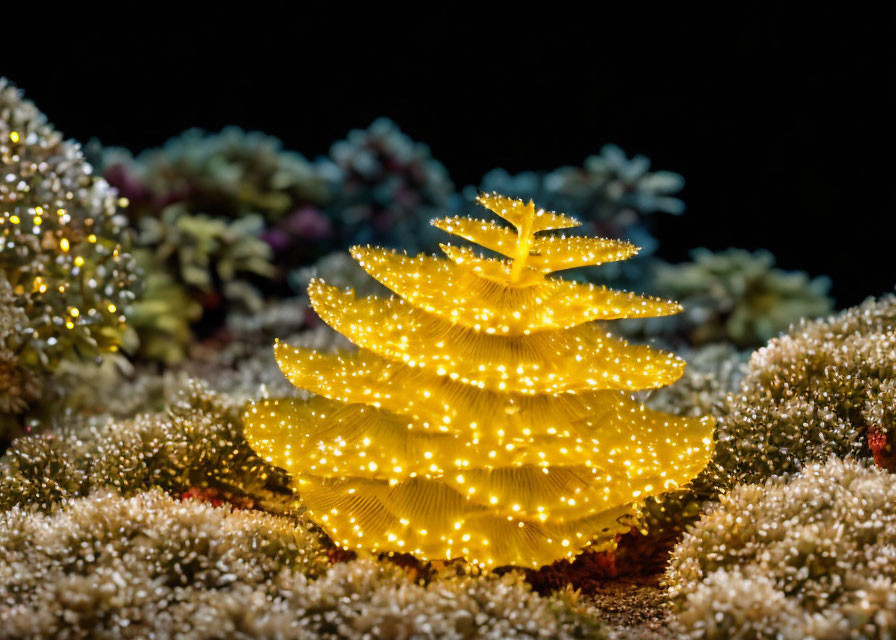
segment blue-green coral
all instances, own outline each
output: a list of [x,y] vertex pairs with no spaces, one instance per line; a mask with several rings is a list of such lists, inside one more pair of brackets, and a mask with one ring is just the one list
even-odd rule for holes
[[45,116],[12,85],[0,78],[0,172],[4,177],[0,184],[0,293],[3,300],[0,316],[0,414],[22,413],[42,395],[41,382],[65,360],[92,359],[118,347],[124,337],[124,311],[141,285],[136,264],[127,250],[126,220],[118,212],[116,192],[103,180],[94,176],[78,145],[67,141],[48,122]]
[[262,294],[286,293],[286,277],[332,248],[373,240],[412,248],[426,243],[417,237],[421,219],[444,213],[454,190],[444,166],[432,159],[426,146],[412,141],[388,120],[379,119],[368,130],[357,130],[332,146],[329,157],[311,163],[298,153],[285,151],[277,138],[232,127],[214,135],[192,130],[136,157],[119,148],[101,151],[105,175],[129,197],[128,213],[139,229],[140,262],[155,275],[145,296],[130,312],[140,340],[140,356],[172,363],[184,360],[194,336],[214,333],[232,310],[260,311]]
[[[136,157],[117,149],[103,152],[104,172],[131,202],[119,210],[115,191],[91,172],[76,144],[62,141],[40,112],[0,79],[0,160],[9,178],[0,185],[0,268],[0,416],[21,419],[52,392],[65,392],[67,409],[52,416],[55,431],[20,437],[0,462],[0,537],[7,554],[0,561],[0,637],[44,637],[65,632],[74,637],[173,635],[185,638],[354,636],[585,637],[598,631],[570,595],[540,599],[521,585],[519,577],[442,580],[420,585],[394,567],[366,559],[326,569],[320,561],[321,541],[297,516],[284,473],[254,456],[243,440],[239,406],[263,386],[284,381],[263,343],[295,333],[327,350],[332,332],[309,331],[303,298],[271,299],[287,293],[286,273],[298,284],[317,270],[353,282],[340,253],[319,257],[349,244],[373,241],[411,250],[431,248],[434,237],[417,237],[419,224],[460,204],[447,172],[428,149],[383,119],[333,145],[328,157],[313,161],[284,149],[276,138],[231,127],[213,135],[193,130]],[[827,280],[779,271],[768,253],[698,251],[681,266],[645,260],[651,268],[612,277],[644,279],[657,293],[684,299],[687,312],[650,336],[698,348],[682,382],[646,400],[653,408],[692,415],[711,413],[719,419],[715,458],[707,471],[685,491],[646,503],[642,525],[668,541],[710,501],[722,499],[679,546],[668,575],[679,610],[679,630],[696,637],[886,637],[894,632],[891,483],[856,459],[896,468],[896,302],[889,296],[826,319],[801,322],[760,350],[744,369],[741,348],[757,347],[798,320],[830,312]],[[490,172],[480,184],[581,215],[591,233],[626,238],[652,252],[652,213],[681,214],[683,178],[609,145],[580,165],[546,172]],[[132,380],[123,380],[108,356],[101,372],[79,363],[128,341],[120,310],[143,339],[137,359],[187,363],[172,371],[138,362]],[[219,499],[279,515],[179,501],[184,496]],[[146,272],[146,294],[134,301],[140,286],[135,257]],[[127,248],[127,218],[135,232],[136,250]],[[837,517],[854,525],[844,533],[834,526]],[[187,379],[204,377],[217,392]],[[77,570],[57,570],[67,560],[77,563]],[[166,547],[165,535],[185,544]]]
[[445,166],[433,158],[427,145],[414,141],[400,130],[394,122],[380,117],[367,128],[350,131],[347,138],[332,144],[325,170],[337,187],[335,200],[326,209],[334,223],[343,246],[372,243],[413,251],[435,248],[437,233],[428,234],[429,220],[445,214],[452,201],[454,188]]
[[188,210],[213,216],[233,219],[249,214],[258,214],[269,220],[276,220],[303,205],[324,202],[328,197],[328,185],[314,165],[298,153],[284,150],[279,139],[257,132],[247,132],[234,126],[211,134],[193,129],[167,141],[161,148],[148,150],[135,157],[123,149],[109,149],[103,152],[104,171],[132,202],[131,215],[135,217],[152,216],[169,204],[180,203]]

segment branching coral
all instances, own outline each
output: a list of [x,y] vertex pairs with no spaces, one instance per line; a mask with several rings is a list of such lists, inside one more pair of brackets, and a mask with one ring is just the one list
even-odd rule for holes
[[587,157],[582,167],[564,166],[546,174],[526,172],[513,176],[502,170],[492,171],[484,177],[482,187],[487,190],[504,191],[516,197],[538,199],[557,207],[578,211],[587,222],[604,226],[599,228],[607,235],[622,235],[637,222],[640,216],[656,212],[679,214],[684,211],[684,203],[674,196],[684,187],[684,179],[678,174],[667,171],[650,171],[650,160],[639,154],[630,159],[617,145],[605,145],[599,154]]
[[730,400],[716,431],[716,453],[707,475],[715,487],[723,488],[738,482],[759,482],[770,476],[798,471],[805,463],[824,460],[830,456],[870,456],[868,440],[872,430],[885,436],[880,455],[892,454],[896,434],[892,428],[892,407],[888,405],[896,375],[896,296],[889,295],[867,302],[826,319],[803,322],[752,355],[742,387]]
[[[552,277],[555,271],[624,261],[641,247],[652,251],[651,213],[681,213],[682,178],[609,145],[583,164],[546,173],[491,172],[483,183],[584,215],[583,229],[631,242],[572,235],[578,220],[493,194],[481,201],[514,227],[456,216],[432,223],[499,256],[443,244],[448,260],[363,246],[351,251],[373,282],[336,246],[371,241],[411,249],[435,246],[418,223],[458,202],[447,172],[428,150],[383,118],[332,146],[329,158],[313,164],[269,137],[232,128],[210,136],[194,130],[138,157],[107,149],[105,172],[127,199],[94,175],[78,146],[64,140],[16,90],[0,79],[0,445],[46,417],[36,432],[18,439],[0,462],[0,638],[314,638],[323,637],[582,638],[601,634],[572,591],[540,598],[508,564],[529,566],[528,579],[543,594],[572,582],[589,589],[618,571],[657,570],[686,525],[718,499],[675,549],[666,577],[677,608],[677,631],[696,638],[888,638],[896,633],[896,488],[880,467],[896,470],[896,297],[886,297],[824,320],[804,321],[754,355],[745,372],[740,352],[784,331],[792,321],[830,312],[827,280],[777,270],[769,253],[697,251],[691,263],[613,272],[606,278],[641,285],[684,300],[682,321],[642,321],[678,311],[678,304]],[[635,317],[636,328],[675,345],[683,335],[697,348],[681,381],[682,359],[609,336],[601,321]],[[342,547],[380,552],[380,561],[330,549],[323,534]],[[275,301],[290,279],[310,296]],[[141,358],[179,366],[126,361],[136,330]],[[419,570],[410,573],[384,559],[400,553]],[[128,215],[137,233],[132,255],[125,227]],[[354,343],[320,324],[307,304]],[[721,421],[713,441],[709,414]]]
[[676,417],[648,410],[630,395],[631,391],[662,386],[679,378],[684,363],[670,354],[618,340],[590,321],[676,313],[677,304],[546,276],[554,271],[627,259],[636,251],[632,245],[615,240],[538,233],[577,226],[577,220],[495,194],[481,197],[481,203],[514,226],[457,216],[433,221],[434,226],[505,256],[502,260],[483,258],[465,248],[443,245],[448,260],[422,254],[414,258],[386,249],[356,247],[352,253],[362,267],[399,296],[355,298],[354,292],[313,280],[308,292],[317,314],[361,348],[357,353],[330,355],[278,344],[276,358],[294,385],[320,394],[309,400],[261,400],[246,413],[247,437],[261,456],[293,474],[295,488],[315,519],[339,544],[349,548],[410,552],[424,559],[462,558],[489,567],[511,564],[536,566],[574,555],[591,541],[612,542],[612,535],[629,527],[621,521],[636,500],[676,488],[691,479],[708,461],[712,420]]
[[896,483],[890,473],[860,463],[833,458],[825,463],[808,464],[795,479],[772,479],[764,485],[741,485],[721,497],[721,505],[705,515],[685,536],[672,555],[666,578],[679,612],[678,622],[690,638],[800,639],[805,638],[890,638],[896,630]]
[[[685,186],[682,175],[668,171],[650,171],[650,160],[639,154],[629,159],[619,146],[610,144],[603,147],[598,155],[587,157],[582,167],[563,167],[548,174],[545,179],[545,188],[566,207],[572,207],[595,226],[595,230],[600,234],[618,236],[626,229],[631,229],[642,215],[657,212],[680,214],[685,210],[684,202],[674,196]],[[638,237],[631,237],[632,241],[639,242]]]
[[[296,249],[273,242],[269,225],[284,219],[289,229],[294,215],[302,216],[306,206],[326,201],[329,187],[317,168],[298,154],[284,151],[278,139],[230,128],[210,136],[193,129],[167,143],[163,148],[145,152],[134,158],[122,150],[110,149],[102,153],[106,174],[131,200],[128,212],[140,232],[137,240],[141,265],[154,277],[145,295],[128,313],[140,337],[140,356],[172,363],[183,361],[194,333],[208,334],[220,327],[228,310],[241,308],[257,311],[263,306],[259,286],[268,287],[276,273],[273,247],[279,251],[277,264],[284,264],[283,279],[287,270],[282,251]],[[312,248],[301,264],[319,254],[321,237],[302,238]]]
[[395,248],[418,249],[434,248],[437,240],[426,232],[425,222],[448,207],[454,189],[445,167],[431,156],[429,146],[412,140],[388,119],[379,118],[366,130],[351,130],[346,139],[332,144],[327,171],[335,185],[336,200],[327,208],[328,215],[335,221],[343,245],[376,242]]
[[[164,210],[159,218],[147,218],[142,221],[139,244],[144,247],[151,247],[154,259],[166,264],[190,289],[191,294],[201,294],[207,299],[218,291],[225,297],[250,309],[259,310],[262,298],[254,290],[246,291],[251,286],[238,278],[252,275],[264,277],[272,275],[271,253],[268,245],[258,238],[264,225],[258,216],[245,216],[230,223],[199,214],[190,214],[175,205]],[[213,306],[212,301],[206,300],[206,306]]]
[[0,216],[0,295],[4,304],[0,321],[0,376],[5,384],[0,392],[0,409],[3,413],[22,412],[41,395],[41,382],[64,360],[94,358],[119,346],[124,330],[124,311],[140,285],[134,260],[125,250],[126,237],[123,217],[117,215],[117,195],[104,180],[94,177],[77,144],[67,142],[48,124],[45,116],[4,79],[0,79]]
[[276,220],[306,204],[324,202],[328,197],[326,182],[314,165],[297,153],[283,150],[281,142],[277,139],[259,132],[246,132],[236,127],[228,127],[218,133],[209,134],[197,129],[192,129],[168,141],[161,148],[148,150],[134,158],[126,150],[110,149],[103,152],[104,175],[133,202],[129,213],[138,218],[156,216],[158,211],[173,203],[179,203],[191,212],[202,213],[215,217],[233,219],[249,214],[258,214],[269,220]]
[[717,341],[729,341],[741,348],[754,348],[763,344],[800,319],[822,316],[831,311],[834,301],[827,295],[831,283],[825,276],[811,279],[803,272],[787,272],[774,268],[774,257],[766,251],[751,253],[737,248],[715,253],[702,248],[693,252],[693,261],[679,264],[658,263],[656,267],[655,288],[681,300],[686,310],[674,323],[657,329],[668,332],[670,327],[686,334],[690,342],[697,345]]
[[171,205],[161,212],[160,218],[148,217],[141,220],[138,259],[151,278],[145,293],[129,310],[128,315],[140,338],[139,351],[142,356],[172,364],[182,361],[193,338],[193,327],[201,321],[214,326],[221,323],[212,319],[229,307],[259,312],[263,305],[262,295],[249,280],[271,276],[274,271],[270,247],[259,237],[263,229],[261,218],[248,216],[232,221],[188,213],[178,205]]

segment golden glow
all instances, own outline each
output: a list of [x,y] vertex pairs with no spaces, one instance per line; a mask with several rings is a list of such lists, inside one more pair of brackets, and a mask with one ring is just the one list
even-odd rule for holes
[[666,385],[678,379],[682,374],[684,362],[675,356],[643,346],[632,346],[623,340],[609,336],[598,325],[586,324],[566,330],[547,331],[528,336],[508,337],[501,335],[486,335],[458,326],[420,310],[397,298],[385,300],[374,296],[358,300],[349,292],[343,292],[318,280],[311,280],[308,293],[314,309],[324,321],[361,347],[388,358],[428,369],[438,375],[493,390],[526,393],[541,393],[601,388],[634,390]]
[[[553,278],[544,278],[537,272],[537,280],[532,286],[520,287],[487,279],[464,264],[423,254],[412,257],[391,250],[367,247],[354,247],[351,254],[368,273],[412,306],[460,326],[484,333],[508,336],[526,335],[546,330],[565,329],[594,320],[665,316],[679,312],[682,308],[676,303],[625,292],[612,291],[605,287]],[[450,252],[461,248],[450,247]]]
[[414,257],[370,247],[351,250],[361,266],[398,296],[360,298],[315,279],[308,287],[312,304],[322,319],[362,348],[358,352],[327,354],[277,343],[274,350],[281,369],[293,384],[317,394],[310,399],[261,400],[248,407],[245,433],[252,447],[268,461],[287,470],[312,518],[338,543],[353,549],[410,552],[425,560],[464,557],[475,564],[537,566],[574,555],[590,543],[611,544],[614,534],[628,530],[635,501],[680,487],[703,469],[711,452],[712,419],[675,417],[649,410],[634,399],[629,392],[666,385],[680,377],[684,363],[676,356],[615,338],[590,320],[668,315],[681,309],[677,304],[545,276],[553,271],[629,258],[638,250],[627,242],[537,233],[577,226],[575,218],[536,209],[533,204],[489,194],[479,201],[515,227],[459,217],[434,220],[434,225],[503,256],[489,259],[462,247],[443,245],[448,258]]

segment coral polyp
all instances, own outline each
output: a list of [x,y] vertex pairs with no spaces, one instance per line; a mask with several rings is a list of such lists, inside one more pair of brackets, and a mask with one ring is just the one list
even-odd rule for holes
[[409,552],[422,559],[463,559],[484,566],[537,566],[577,554],[586,545],[611,545],[615,534],[628,530],[638,500],[682,487],[706,465],[712,450],[712,419],[671,416],[648,409],[634,399],[631,392],[670,384],[680,377],[685,363],[675,355],[615,338],[594,320],[670,315],[681,309],[676,303],[552,277],[555,271],[627,259],[638,249],[622,241],[568,235],[562,230],[580,225],[573,217],[537,209],[534,204],[493,194],[479,197],[479,202],[512,225],[461,217],[434,220],[433,225],[500,255],[488,258],[465,247],[441,245],[448,259],[422,255],[414,257],[375,247],[353,248],[352,255],[369,274],[398,295],[366,298],[313,279],[307,293],[320,318],[362,348],[356,352],[322,353],[278,343],[274,349],[282,371],[295,386],[317,394],[310,399],[262,400],[251,405],[246,414],[246,438],[261,457],[292,474],[293,486],[313,518],[335,542],[349,549]]

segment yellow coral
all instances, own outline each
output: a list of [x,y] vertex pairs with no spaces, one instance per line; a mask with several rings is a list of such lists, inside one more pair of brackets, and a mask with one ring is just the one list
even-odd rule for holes
[[680,418],[648,410],[629,392],[670,384],[680,377],[685,363],[676,356],[616,338],[590,321],[667,315],[681,310],[676,303],[548,277],[553,271],[629,258],[638,248],[616,240],[538,233],[578,226],[574,218],[537,209],[533,204],[493,194],[479,197],[479,202],[512,224],[513,228],[478,219],[452,217],[433,221],[434,226],[500,254],[502,258],[486,258],[465,247],[442,245],[448,259],[422,255],[415,257],[377,248],[354,248],[351,253],[366,271],[398,296],[360,298],[315,279],[308,288],[314,311],[361,348],[358,352],[329,354],[276,344],[278,364],[292,383],[317,394],[309,400],[262,400],[251,405],[246,414],[246,435],[253,448],[268,461],[287,470],[311,517],[339,544],[352,549],[410,552],[424,559],[463,558],[486,567],[508,565],[537,566],[574,555],[587,544],[611,544],[614,534],[629,529],[628,516],[640,499],[677,488],[695,476],[707,464],[712,446],[712,418]]

